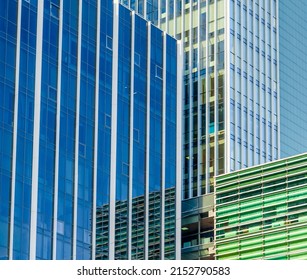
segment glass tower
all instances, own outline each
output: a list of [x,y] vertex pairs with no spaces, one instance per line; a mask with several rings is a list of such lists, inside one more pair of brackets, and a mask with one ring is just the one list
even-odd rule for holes
[[122,3],[129,6],[160,27],[178,39],[182,39],[184,51],[183,66],[183,152],[184,165],[183,170],[183,199],[213,192],[213,177],[217,175],[279,158],[279,108],[278,45],[278,1],[274,0],[267,1],[261,0],[161,0],[134,1],[122,0]]
[[307,43],[307,36],[304,28],[307,23],[306,17],[307,9],[307,3],[304,1],[289,1],[279,0],[279,7],[280,31],[279,41],[280,51],[279,57],[280,65],[280,91],[281,95],[280,102],[280,108],[281,112],[280,117],[281,145],[281,156],[286,157],[305,152],[307,151],[307,124],[305,120],[307,119],[307,102],[306,95],[307,81],[306,83],[307,70],[306,66],[307,62],[307,55],[305,46]]
[[[0,205],[0,259],[94,259],[100,251],[105,259],[129,259],[134,258],[153,259],[178,258],[180,250],[180,220],[181,184],[180,169],[181,125],[180,121],[181,105],[181,84],[177,78],[177,68],[181,70],[180,43],[115,1],[75,0],[5,0],[0,2]],[[108,219],[104,221],[104,227],[99,227],[100,210],[107,206]],[[136,202],[142,196],[142,202]]]
[[213,240],[214,234],[213,207],[214,176],[273,160],[279,158],[279,108],[278,41],[278,0],[138,0],[121,0],[123,4],[129,6],[146,18],[176,38],[182,40],[184,53],[183,60],[183,169],[182,210],[182,259],[214,259]]

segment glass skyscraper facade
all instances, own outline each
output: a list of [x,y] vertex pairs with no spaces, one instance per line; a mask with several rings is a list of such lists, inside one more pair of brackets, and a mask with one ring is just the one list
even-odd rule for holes
[[212,195],[214,188],[214,176],[278,159],[280,152],[279,74],[278,49],[279,24],[278,15],[278,0],[121,0],[122,3],[134,9],[143,16],[176,38],[182,40],[184,53],[183,62],[183,172],[182,206],[183,212],[182,237],[182,259],[213,259],[213,216],[210,209],[214,209]]
[[307,43],[307,36],[305,31],[305,27],[307,23],[306,15],[307,11],[307,4],[304,0],[296,1],[291,1],[279,0],[279,18],[280,24],[279,41],[280,55],[279,53],[280,69],[280,112],[281,150],[281,157],[286,157],[305,152],[307,151],[307,109],[307,104],[306,93],[307,83],[306,79],[307,73],[307,55],[305,47]]
[[307,241],[306,237],[307,229],[307,153],[295,156],[216,177],[215,206],[216,221],[215,228],[215,237],[216,259],[272,259],[276,260],[297,259],[307,259]]
[[[102,243],[104,257],[110,259],[149,258],[153,259],[178,258],[180,253],[181,157],[181,81],[176,77],[181,77],[180,43],[115,1],[75,0],[6,0],[0,2],[0,191],[0,259],[95,259]],[[108,206],[109,219],[103,222],[108,225],[102,229],[97,227],[101,208]],[[136,253],[134,240],[136,232],[140,246]],[[143,197],[143,203],[135,203],[138,197]],[[150,202],[160,207],[151,209]],[[153,235],[156,242],[150,242]]]
[[214,176],[242,168],[270,161],[279,158],[279,95],[278,54],[278,1],[274,0],[267,1],[261,0],[184,0],[155,0],[135,1],[121,0],[123,4],[129,6],[178,39],[182,39],[184,51],[183,66],[183,148],[184,152],[183,181],[183,200],[212,192]]

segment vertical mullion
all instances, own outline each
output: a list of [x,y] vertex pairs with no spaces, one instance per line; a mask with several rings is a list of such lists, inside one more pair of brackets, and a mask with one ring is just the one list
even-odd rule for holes
[[[236,68],[240,67],[241,74],[241,78],[239,82],[240,84],[240,100],[235,100],[240,103],[241,109],[240,122],[240,127],[241,131],[240,136],[237,132],[238,137],[242,138],[241,139],[241,143],[239,143],[239,148],[241,152],[240,154],[240,158],[238,158],[240,161],[240,165],[238,165],[238,160],[237,163],[237,170],[243,168],[243,159],[242,161],[243,155],[243,125],[242,125],[244,120],[243,115],[243,93],[242,89],[243,89],[242,69],[243,61],[244,59],[242,54],[244,46],[243,21],[244,21],[243,16],[243,7],[244,3],[243,0],[240,6],[240,13],[241,23],[239,33],[241,34],[241,38],[240,42],[241,46],[241,52],[240,57],[241,57],[239,65],[235,64],[235,70],[234,68],[235,78],[236,81],[238,77],[236,75]],[[236,128],[238,128],[238,124],[237,126],[239,120],[237,118],[236,123]],[[239,108],[234,107],[236,108],[235,110]]]
[[63,31],[63,0],[61,0],[60,3],[59,26],[58,59],[58,75],[57,86],[56,121],[56,138],[55,159],[54,192],[53,219],[52,254],[52,259],[56,260],[56,256],[57,224],[58,203],[59,169],[59,159],[60,137],[60,122],[61,100],[61,84],[62,62],[62,53]]
[[210,186],[209,182],[210,178],[209,179],[210,161],[210,141],[209,126],[210,108],[209,87],[209,66],[210,68],[209,59],[209,3],[207,0],[206,11],[206,24],[207,28],[206,41],[206,128],[205,132],[206,136],[206,164],[205,168],[206,172],[206,193],[210,193]]
[[16,174],[16,170],[17,148],[17,141],[18,115],[19,93],[19,84],[20,62],[20,49],[21,23],[22,1],[18,1],[17,24],[17,30],[16,53],[16,58],[15,81],[15,88],[14,111],[14,121],[13,136],[12,159],[12,171],[11,192],[11,196],[10,217],[9,240],[9,259],[12,260],[13,258],[13,251],[14,229],[15,196]]
[[81,55],[82,33],[82,0],[79,0],[78,23],[78,38],[77,61],[77,88],[76,95],[77,93],[76,100],[76,114],[75,137],[75,151],[74,174],[74,192],[73,197],[74,195],[73,204],[73,238],[72,259],[76,260],[77,237],[77,218],[78,196],[78,178],[79,156],[79,133],[80,111],[80,98],[81,76]]
[[265,73],[265,90],[264,88],[265,96],[265,100],[264,98],[265,104],[265,138],[264,136],[265,142],[265,162],[269,161],[268,160],[268,132],[269,134],[268,125],[268,104],[267,100],[268,100],[267,96],[268,80],[268,63],[269,63],[267,59],[268,50],[269,50],[267,39],[267,17],[268,19],[267,13],[267,9],[268,1],[265,1],[264,6],[264,32],[265,50],[265,54],[264,58],[265,68],[264,67]]
[[277,59],[277,69],[276,80],[277,88],[276,86],[277,98],[277,113],[276,111],[277,117],[277,159],[280,159],[280,89],[279,76],[280,78],[279,55],[279,0],[276,0],[276,8],[275,6],[276,12],[276,42],[277,56],[276,61]]
[[150,83],[151,79],[150,70],[151,61],[150,63],[151,43],[151,24],[152,23],[148,22],[147,37],[148,38],[147,45],[147,114],[146,119],[147,117],[146,124],[146,173],[145,171],[146,176],[145,195],[145,247],[145,260],[148,260],[148,256],[149,236],[149,162],[150,164],[149,158],[150,152],[149,148],[150,138]]
[[197,148],[198,154],[197,152],[198,161],[197,159],[198,164],[197,173],[197,191],[198,195],[201,195],[201,186],[200,173],[201,167],[200,169],[201,155],[201,140],[200,142],[201,136],[201,128],[202,124],[201,119],[202,116],[200,102],[201,104],[201,87],[200,68],[200,64],[201,66],[200,59],[200,21],[201,13],[200,4],[200,0],[198,0],[197,7],[198,5],[198,18],[197,29],[198,27],[197,34],[197,47],[198,45],[197,54],[197,79],[198,83],[197,92],[198,90],[197,105],[198,127],[197,136],[198,134],[197,144]]
[[214,164],[213,162],[214,168],[214,176],[218,175],[218,149],[219,145],[218,138],[218,84],[217,86],[218,82],[217,58],[218,60],[217,51],[217,41],[218,43],[217,37],[218,39],[217,24],[218,9],[217,4],[218,6],[217,0],[215,0],[214,5],[214,103],[215,101],[214,108],[214,139]]
[[94,261],[96,254],[96,224],[97,190],[97,178],[98,156],[98,137],[99,131],[98,133],[99,117],[99,80],[100,58],[100,32],[101,2],[97,0],[97,8],[96,43],[96,62],[95,85],[95,113],[94,136],[94,159],[93,182],[93,198],[92,221],[92,249],[91,256]]
[[131,18],[132,22],[131,27],[132,32],[131,33],[131,63],[130,86],[130,119],[129,152],[129,174],[128,207],[128,259],[131,260],[131,253],[132,245],[131,247],[132,239],[132,213],[133,179],[133,159],[134,143],[133,139],[134,125],[134,64],[135,42],[135,13],[133,10]]
[[274,9],[274,5],[273,0],[270,4],[269,9],[270,7],[270,31],[269,29],[270,35],[270,39],[271,39],[269,43],[270,43],[270,69],[271,67],[270,76],[271,78],[269,86],[271,90],[271,98],[270,103],[271,105],[269,109],[270,110],[271,128],[268,128],[271,135],[271,143],[270,141],[271,147],[271,152],[270,150],[271,155],[271,159],[268,160],[274,160],[274,135],[274,124],[273,126],[274,114],[273,109],[272,107],[274,103],[273,101],[274,97],[273,84],[273,76],[274,66],[272,56],[273,58],[273,48],[272,44],[273,32],[272,24],[273,20],[272,10]]
[[230,51],[231,53],[230,44],[230,8],[229,1],[225,1],[224,13],[225,15],[225,37],[224,52],[225,64],[224,69],[225,81],[224,85],[225,97],[224,96],[225,104],[225,117],[224,121],[225,125],[225,143],[224,164],[225,168],[224,173],[228,173],[230,170],[230,114],[230,69]]
[[260,83],[259,87],[260,95],[259,102],[260,106],[259,115],[259,121],[260,133],[259,131],[260,137],[260,164],[264,163],[263,157],[262,155],[264,150],[266,150],[266,149],[263,144],[264,136],[262,132],[263,130],[262,118],[264,117],[262,113],[263,102],[262,101],[262,84],[265,84],[265,80],[266,76],[263,80],[262,69],[262,67],[265,67],[265,58],[261,60],[263,50],[265,52],[265,47],[264,45],[264,49],[262,49],[262,41],[264,38],[265,30],[263,35],[261,32],[262,20],[262,8],[260,0],[259,3],[259,39],[260,43],[259,50],[259,59],[260,57],[259,65],[259,79]]
[[[250,72],[249,67],[250,63],[254,69],[254,65],[253,62],[249,56],[250,44],[252,44],[252,37],[250,42],[250,39],[249,41],[250,35],[250,21],[249,19],[251,15],[250,15],[249,11],[251,7],[250,8],[250,3],[246,3],[246,7],[247,25],[246,27],[247,31],[247,56],[246,77],[246,111],[247,109],[246,118],[246,132],[247,130],[246,137],[246,143],[247,147],[245,147],[243,142],[243,149],[247,151],[246,158],[246,167],[249,167],[250,158],[252,158],[251,153],[252,153],[249,148],[251,143],[249,141],[250,137],[249,136],[250,132],[249,123],[251,117],[249,113],[249,107],[251,93],[249,90],[250,87],[249,84],[252,81],[249,81]],[[244,75],[243,69],[242,69],[240,74]],[[253,56],[253,48],[251,51]]]
[[164,260],[165,248],[165,185],[166,153],[166,65],[166,53],[167,55],[166,48],[166,34],[164,31],[163,36],[163,78],[162,101],[162,136],[161,134],[162,140],[162,171],[161,175],[162,179],[161,198],[161,237],[160,241],[161,247],[161,259]]
[[118,40],[119,32],[119,4],[118,0],[113,0],[113,43],[112,50],[113,48],[112,67],[112,101],[111,134],[111,164],[110,168],[111,172],[110,177],[110,196],[109,223],[109,259],[115,259],[115,207],[116,185],[116,172],[117,136],[117,117],[118,83]]
[[41,98],[41,82],[42,66],[43,28],[43,21],[44,5],[43,1],[38,1],[37,6],[37,26],[36,49],[35,82],[34,112],[34,118],[33,141],[33,151],[32,174],[32,182],[31,205],[31,210],[30,233],[30,254],[29,259],[36,259],[36,246],[37,224],[38,182],[39,158],[40,120]]
[[182,86],[183,80],[182,82],[183,66],[183,48],[182,41],[177,41],[177,69],[180,69],[177,72],[177,96],[176,119],[177,123],[176,125],[177,131],[177,135],[176,140],[177,142],[176,149],[176,206],[175,224],[176,230],[176,253],[175,258],[180,261],[181,257],[181,211],[182,189],[182,152],[183,154],[182,145],[182,114],[183,110],[182,105],[182,93],[183,91]]
[[[256,97],[255,99],[256,93],[256,80],[254,77],[253,90],[253,95],[251,96],[253,101],[253,106],[252,106],[254,114],[253,117],[253,144],[254,148],[253,155],[253,162],[251,162],[252,165],[256,165],[257,163],[256,159],[257,155],[256,150],[256,108],[256,101],[255,103]],[[254,50],[253,60],[252,62],[254,66],[252,76],[255,77],[257,76],[255,74],[256,70],[256,64],[255,62],[258,57],[256,59],[256,47],[255,32],[256,28],[255,27],[256,23],[255,16],[253,16],[252,20],[253,22],[253,31],[252,29],[253,35],[253,42]],[[252,5],[253,13],[256,14],[255,7],[255,0]]]
[[[193,47],[191,38],[192,34],[192,25],[193,21],[192,20],[193,14],[192,10],[193,8],[192,4],[192,0],[190,0],[189,5],[190,16],[189,21],[189,29],[188,27],[189,35],[189,87],[189,131],[190,129],[189,138],[189,144],[190,142],[189,149],[189,197],[193,197],[193,90],[192,69],[192,55]],[[183,35],[184,37],[185,35],[185,26],[184,24]]]

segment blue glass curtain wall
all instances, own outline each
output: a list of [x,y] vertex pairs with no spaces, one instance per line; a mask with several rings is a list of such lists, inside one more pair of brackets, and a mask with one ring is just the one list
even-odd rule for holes
[[74,149],[75,145],[76,107],[77,69],[77,49],[78,27],[78,1],[70,0],[63,2],[63,34],[61,72],[61,99],[60,122],[59,166],[58,193],[57,236],[56,246],[57,250],[56,259],[72,259],[73,208],[74,165],[75,157],[75,153]]
[[137,16],[135,18],[134,67],[134,91],[133,132],[133,181],[132,198],[134,202],[132,208],[132,259],[144,259],[145,255],[145,219],[144,215],[145,211],[145,203],[138,203],[138,201],[144,199],[146,178],[146,126],[147,104],[147,42],[148,44],[146,21]]
[[80,105],[79,136],[78,183],[77,229],[77,259],[91,259],[91,254],[90,247],[91,241],[92,229],[93,187],[93,167],[94,135],[95,83],[96,42],[97,8],[95,1],[83,0],[82,5],[82,20],[81,65]]
[[17,132],[18,130],[17,141],[16,174],[15,191],[14,222],[13,259],[25,259],[29,258],[30,225],[31,207],[32,166],[33,136],[34,108],[34,95],[35,73],[36,51],[37,4],[24,1],[22,2],[21,19],[20,57],[19,89],[18,116]]
[[15,58],[17,39],[17,20],[18,12],[17,1],[6,0],[0,2],[0,260],[9,258],[9,239],[10,217],[10,204],[11,194],[10,194],[12,175],[12,156],[13,140],[14,120],[15,68],[16,58]]
[[[177,42],[130,10],[109,0],[56,0],[30,1],[2,0],[0,4],[0,259],[56,259],[60,260],[79,259],[109,259],[113,257],[117,259],[175,259],[176,192],[177,130]],[[141,10],[143,1],[132,2]],[[116,141],[111,141],[115,131]],[[119,6],[119,14],[113,14]],[[110,153],[115,147],[116,155]],[[114,27],[118,23],[118,33]],[[114,89],[115,80],[119,81]],[[165,202],[161,201],[165,194]]]
[[111,110],[112,106],[111,99],[112,101],[112,54],[113,32],[113,12],[112,1],[103,1],[101,6],[100,41],[99,89],[98,140],[98,144],[97,151],[98,155],[97,164],[97,203],[96,201],[97,212],[96,225],[97,223],[96,236],[96,259],[108,259],[109,245],[109,221],[108,217],[110,198],[110,171],[111,149],[111,120],[112,114]]
[[177,46],[175,41],[167,37],[166,40],[166,94],[165,114],[166,127],[165,146],[166,144],[165,153],[165,229],[165,259],[175,259],[175,226],[176,216],[175,211],[176,199],[175,195],[176,177],[176,147],[177,135],[176,131],[177,101],[176,95],[177,91],[177,63],[176,50]]
[[[38,259],[52,259],[52,244],[53,222],[54,186],[55,159],[56,113],[57,85],[58,44],[59,25],[59,21],[57,17],[53,16],[52,11],[49,7],[51,4],[49,0],[44,0],[44,7],[43,44],[42,82],[41,91],[41,108],[40,131],[39,175],[38,204],[36,257]],[[59,5],[58,1],[53,1],[54,5]]]

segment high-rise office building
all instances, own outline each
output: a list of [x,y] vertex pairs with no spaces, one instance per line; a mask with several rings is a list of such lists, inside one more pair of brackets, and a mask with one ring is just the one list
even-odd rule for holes
[[305,30],[307,23],[306,15],[307,11],[307,5],[306,1],[291,1],[279,0],[279,20],[280,24],[279,33],[279,40],[280,82],[280,130],[281,136],[280,141],[281,153],[281,157],[286,157],[305,152],[307,151],[307,99],[307,78],[307,55],[306,51],[307,37]]
[[[279,119],[278,30],[278,0],[134,0],[120,0],[123,4],[129,6],[167,32],[183,42],[184,55],[183,60],[183,183],[182,196],[184,200],[182,206],[183,212],[182,237],[182,258],[191,259],[211,259],[213,242],[213,217],[210,209],[213,209],[213,200],[211,196],[214,186],[214,176],[269,161],[279,159]],[[200,198],[201,194],[210,196]]]
[[182,39],[184,46],[184,69],[183,78],[184,88],[183,121],[184,125],[183,136],[184,157],[183,178],[183,199],[213,192],[213,177],[217,175],[279,158],[279,88],[278,65],[278,1],[250,0],[184,0],[159,0],[135,1],[121,0],[122,3],[135,9],[145,17],[178,39]]
[[307,229],[307,153],[280,160],[216,177],[215,193],[216,213],[215,235],[216,241],[216,259],[307,259],[307,241],[306,237]]
[[[149,258],[153,259],[178,258],[180,251],[180,185],[181,109],[181,84],[177,77],[177,69],[181,69],[181,59],[177,60],[181,44],[128,9],[111,0],[98,1],[92,0],[5,0],[0,2],[0,233],[0,259],[93,259],[97,256],[96,245],[103,238],[103,255],[110,259]],[[95,224],[104,205],[108,205],[108,218],[103,232]],[[136,231],[137,235],[138,253],[133,248]],[[135,203],[139,196],[143,198],[142,203]]]

